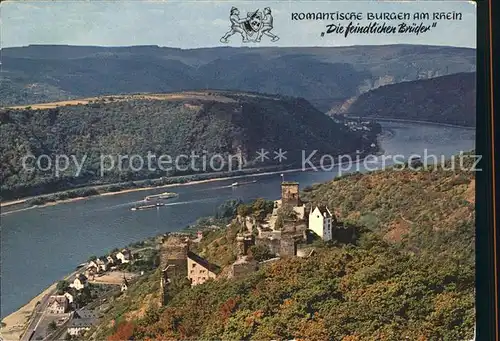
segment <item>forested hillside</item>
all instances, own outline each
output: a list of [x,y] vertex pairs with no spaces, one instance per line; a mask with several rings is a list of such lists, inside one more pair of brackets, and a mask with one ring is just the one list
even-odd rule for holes
[[[440,168],[426,171],[392,170],[348,176],[308,188],[305,197],[309,204],[326,203],[345,224],[354,224],[360,232],[356,243],[345,245],[336,242],[317,247],[318,254],[308,257],[282,259],[240,280],[221,279],[193,287],[176,287],[174,296],[163,308],[157,305],[158,286],[153,288],[142,283],[134,287],[130,295],[120,298],[93,335],[96,339],[121,340],[131,338],[145,340],[172,340],[185,339],[208,340],[288,340],[292,339],[312,341],[335,340],[470,340],[474,330],[474,174],[467,171],[446,171]],[[155,273],[148,280],[158,283],[159,273]]]
[[422,121],[450,124],[474,127],[476,119],[476,73],[459,73],[453,75],[449,75],[430,79],[406,82],[383,86],[365,93],[354,100],[347,101],[343,108],[337,112],[349,115],[371,118],[387,118]]
[[[117,96],[81,102],[86,104],[55,104],[48,108],[43,106],[13,109],[2,109],[0,113],[0,131],[2,138],[0,145],[2,193],[4,199],[35,195],[74,188],[79,186],[128,181],[166,176],[239,169],[239,160],[247,161],[242,167],[262,167],[267,165],[300,166],[301,151],[336,154],[370,150],[378,131],[354,132],[320,112],[304,99],[233,92],[191,92],[187,93],[141,96]],[[56,175],[54,164],[56,155],[67,155],[71,162],[67,170]],[[52,163],[52,168],[45,157],[40,165],[36,165],[32,157],[27,164],[33,171],[23,167],[23,158],[27,155],[48,155]],[[272,152],[280,149],[287,151],[286,160],[277,160]],[[262,148],[268,152],[265,162],[256,161],[257,153]],[[82,165],[80,174],[72,156]],[[157,156],[148,165],[148,154]],[[167,155],[162,160],[171,162],[160,165],[161,155]],[[210,159],[215,154],[222,157]],[[190,158],[193,152],[198,158]],[[119,156],[127,157],[120,161]]]

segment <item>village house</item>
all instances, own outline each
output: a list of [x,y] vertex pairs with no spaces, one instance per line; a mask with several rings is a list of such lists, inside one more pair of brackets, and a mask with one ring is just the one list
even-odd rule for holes
[[194,243],[198,243],[202,240],[203,236],[203,232],[201,231],[197,231],[197,233],[196,238],[192,240]]
[[79,274],[69,286],[76,289],[78,291],[82,290],[86,287],[88,286],[88,281],[86,276],[82,274]]
[[94,318],[74,318],[68,323],[67,333],[72,336],[80,336],[90,329],[96,323],[96,319]]
[[110,265],[109,260],[105,257],[101,257],[96,259],[89,262],[87,266],[87,272],[90,274],[95,274],[107,271]]
[[90,329],[97,322],[99,317],[93,310],[85,309],[80,309],[73,312],[72,317],[68,325],[67,333],[72,336],[80,336]]
[[90,281],[94,280],[96,274],[97,269],[93,267],[89,268],[87,268],[85,272],[85,275]]
[[96,259],[96,264],[98,267],[98,272],[104,272],[108,270],[108,263],[107,258],[103,257]]
[[87,271],[90,273],[99,273],[100,271],[100,267],[97,262],[97,259],[89,262],[87,266]]
[[73,317],[75,319],[97,319],[98,317],[96,313],[88,309],[83,308],[75,311],[74,310]]
[[51,314],[62,314],[66,313],[69,307],[68,300],[66,296],[64,295],[52,295],[54,296],[50,296],[48,301],[47,312]]
[[189,251],[187,255],[187,264],[188,276],[193,286],[203,283],[210,279],[215,279],[220,272],[220,267],[216,265],[211,263],[199,256]]
[[325,241],[330,241],[333,237],[333,216],[329,209],[325,206],[316,206],[313,211],[312,206],[309,215],[309,229],[312,231]]
[[124,276],[123,279],[123,280],[121,284],[121,292],[123,292],[127,290],[128,290],[128,285],[129,285],[127,280]]
[[74,299],[74,296],[68,292],[65,292],[64,295],[67,299],[69,304],[73,303]]
[[131,259],[132,259],[130,250],[126,249],[122,249],[124,250],[119,251],[115,256],[117,260],[121,262],[123,264],[130,263]]
[[114,265],[116,263],[116,259],[113,255],[109,255],[106,258],[109,266],[110,265]]

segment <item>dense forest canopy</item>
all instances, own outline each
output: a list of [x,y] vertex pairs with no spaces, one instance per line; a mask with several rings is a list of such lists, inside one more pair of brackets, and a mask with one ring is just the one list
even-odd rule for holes
[[361,95],[351,103],[347,104],[340,112],[344,114],[369,118],[379,117],[384,118],[434,122],[474,127],[476,116],[476,73],[459,73],[450,75],[423,80],[405,82],[383,86],[365,93]]
[[[378,132],[356,132],[324,115],[304,99],[233,92],[194,92],[171,95],[108,97],[77,105],[55,105],[51,108],[36,107],[15,109],[3,109],[0,113],[0,132],[3,138],[0,145],[1,165],[2,197],[6,199],[54,192],[82,186],[186,174],[240,169],[239,165],[249,168],[281,164],[274,158],[273,151],[283,148],[287,153],[283,165],[300,167],[303,149],[308,154],[315,150],[333,155],[370,150]],[[57,155],[65,155],[71,160],[68,169],[57,174],[54,165]],[[262,148],[271,154],[262,162],[255,161],[256,153]],[[23,166],[23,158],[27,155],[33,155],[36,159],[45,154],[39,165],[34,164],[35,158],[28,159],[29,169]],[[159,163],[163,154],[171,158],[171,163],[161,167]],[[157,156],[148,164],[148,154]],[[199,157],[190,158],[193,152]],[[217,154],[223,158],[211,158]]]

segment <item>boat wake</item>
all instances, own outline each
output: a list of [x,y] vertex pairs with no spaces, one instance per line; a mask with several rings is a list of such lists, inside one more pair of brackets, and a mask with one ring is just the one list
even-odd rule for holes
[[195,190],[186,192],[186,194],[189,193],[205,192],[210,191],[224,189],[229,188],[232,186],[230,185],[226,185],[222,186],[219,186]]
[[201,202],[210,202],[215,201],[218,199],[214,197],[215,198],[197,199],[187,201],[179,202],[174,202],[165,204],[164,206],[169,206],[182,205],[194,203]]
[[136,201],[128,202],[111,206],[105,207],[100,209],[96,209],[95,212],[98,212],[110,210],[118,208],[127,207],[137,205],[145,202],[143,201],[145,200],[140,200]]
[[[143,201],[145,200],[137,200],[139,201],[134,201],[106,207],[100,209],[94,210],[97,212],[107,211],[127,207],[134,207],[138,205],[146,203]],[[217,200],[217,198],[213,197],[215,198],[196,199],[185,201],[174,202],[166,203],[160,206],[158,206],[158,208],[162,207],[179,205],[183,205],[200,202],[209,202]]]

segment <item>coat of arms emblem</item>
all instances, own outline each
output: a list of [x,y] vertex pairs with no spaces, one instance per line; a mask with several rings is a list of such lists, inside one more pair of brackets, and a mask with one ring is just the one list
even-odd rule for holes
[[242,37],[242,42],[246,43],[249,42],[260,42],[263,35],[270,37],[272,42],[278,41],[279,37],[272,33],[273,25],[273,18],[269,7],[264,8],[262,12],[258,9],[253,12],[248,12],[246,18],[240,18],[240,12],[236,7],[232,7],[230,11],[230,17],[231,29],[219,40],[224,43],[229,42],[229,38],[238,32]]

